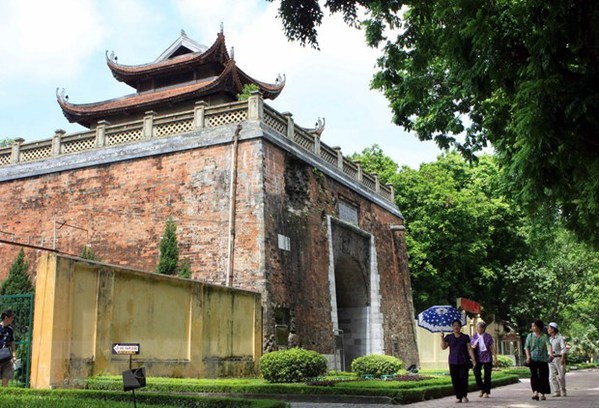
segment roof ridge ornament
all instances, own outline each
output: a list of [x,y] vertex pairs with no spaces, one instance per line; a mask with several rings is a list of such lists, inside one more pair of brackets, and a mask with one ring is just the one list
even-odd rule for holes
[[187,37],[186,33],[184,29],[181,29],[180,32],[181,37]]
[[224,24],[222,21],[220,24],[220,34],[223,35],[224,33]]
[[234,54],[234,46],[231,46],[230,57],[230,58],[234,60],[235,59]]
[[321,136],[323,132],[325,127],[326,121],[324,117],[322,118],[318,117],[314,128],[306,128],[302,127],[302,129],[311,134],[315,135],[319,137]]
[[115,63],[118,61],[118,58],[114,52],[115,51],[111,51],[110,54],[108,54],[108,50],[106,50],[105,53],[107,60],[109,60]]
[[279,73],[276,78],[275,83],[277,85],[281,85],[285,84],[286,80],[286,76],[285,74],[281,74]]
[[68,95],[65,95],[65,89],[63,88],[61,89],[57,87],[56,90],[56,95],[57,99],[65,101],[68,101],[69,97]]
[[313,131],[313,133],[317,134],[319,137],[323,132],[325,127],[326,121],[326,120],[323,116],[322,120],[319,116],[317,119],[317,121],[315,124],[315,128]]

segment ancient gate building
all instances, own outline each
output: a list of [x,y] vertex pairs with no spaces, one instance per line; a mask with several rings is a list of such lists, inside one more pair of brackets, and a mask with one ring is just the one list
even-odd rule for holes
[[[107,55],[107,64],[116,79],[136,88],[133,94],[97,103],[75,104],[61,91],[57,100],[68,120],[89,129],[72,135],[58,129],[52,139],[29,143],[19,139],[9,148],[0,149],[0,238],[78,256],[87,245],[103,262],[155,272],[159,257],[159,242],[169,216],[176,224],[181,259],[189,259],[194,279],[210,283],[258,291],[262,294],[264,350],[286,345],[286,340],[328,355],[339,364],[343,353],[347,366],[357,356],[373,353],[395,354],[409,364],[418,364],[413,319],[413,307],[402,216],[395,204],[392,186],[382,185],[375,174],[363,172],[359,163],[345,159],[340,150],[321,143],[322,123],[312,130],[296,125],[291,114],[277,112],[263,101],[276,98],[286,85],[282,76],[273,83],[260,82],[242,71],[227,50],[222,32],[210,48],[196,43],[183,34],[151,64],[123,66],[114,55]],[[8,266],[17,254],[14,246],[0,244],[0,261]],[[237,100],[247,84],[255,89],[247,99]],[[36,250],[30,250],[27,257],[36,265]]]

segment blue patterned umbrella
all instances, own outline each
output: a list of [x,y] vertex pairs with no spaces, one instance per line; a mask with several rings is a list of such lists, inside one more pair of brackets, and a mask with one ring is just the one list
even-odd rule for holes
[[464,326],[466,322],[465,313],[452,306],[446,305],[441,306],[433,306],[418,314],[418,326],[422,327],[434,333],[437,332],[452,332],[452,322],[457,319],[461,321]]

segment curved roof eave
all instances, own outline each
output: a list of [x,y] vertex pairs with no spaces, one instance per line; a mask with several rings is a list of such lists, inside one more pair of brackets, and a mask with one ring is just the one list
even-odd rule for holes
[[171,59],[166,59],[150,63],[138,65],[125,65],[117,63],[115,58],[111,58],[106,52],[106,62],[113,75],[118,80],[129,84],[140,77],[157,75],[179,70],[184,67],[186,67],[214,62],[218,62],[225,65],[230,59],[225,43],[225,39],[224,34],[219,33],[213,45],[203,52],[199,51],[178,56]]
[[95,103],[83,104],[75,104],[71,103],[62,95],[58,94],[57,99],[58,103],[69,122],[75,122],[87,127],[101,119],[120,114],[130,112],[147,110],[158,107],[166,103],[174,103],[206,95],[215,89],[220,85],[218,78],[213,80],[195,83],[185,86],[166,89],[161,91],[144,94],[136,94]]

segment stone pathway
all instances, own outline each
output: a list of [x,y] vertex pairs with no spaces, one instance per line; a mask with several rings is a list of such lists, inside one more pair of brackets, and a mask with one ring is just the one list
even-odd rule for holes
[[[547,396],[547,401],[535,401],[531,399],[530,382],[525,378],[519,383],[492,389],[491,397],[487,399],[478,398],[478,392],[468,394],[471,402],[467,404],[457,404],[454,397],[449,397],[405,405],[410,408],[440,408],[451,407],[472,408],[476,407],[495,408],[531,408],[535,407],[554,408],[599,408],[599,370],[594,369],[568,373],[566,378],[568,390],[568,397],[557,397]],[[328,403],[308,402],[291,402],[291,408],[309,408],[313,407],[324,408],[364,408],[365,404]],[[398,407],[398,405],[380,404],[370,404],[370,408],[385,408]]]

